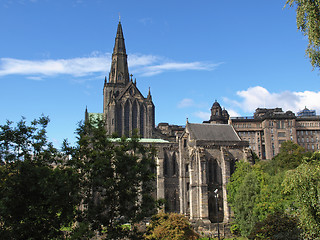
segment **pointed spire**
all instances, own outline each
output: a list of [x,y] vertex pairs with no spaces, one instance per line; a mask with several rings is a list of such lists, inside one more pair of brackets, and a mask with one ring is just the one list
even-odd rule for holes
[[114,55],[116,53],[121,53],[126,54],[126,52],[123,33],[121,22],[119,20],[117,31],[115,43],[114,48],[114,53],[113,51]]
[[135,77],[134,84],[135,86],[136,84],[136,79]]
[[152,100],[151,91],[150,90],[150,86],[149,89],[147,98],[148,100]]
[[105,80],[104,85],[108,84],[107,83],[107,77],[105,75]]
[[85,114],[85,121],[86,123],[89,119],[89,116],[87,107],[86,105]]
[[112,60],[111,69],[109,75],[109,83],[116,83],[127,84],[129,81],[129,76],[126,51],[124,39],[121,22],[119,20],[115,41],[115,43],[112,56]]

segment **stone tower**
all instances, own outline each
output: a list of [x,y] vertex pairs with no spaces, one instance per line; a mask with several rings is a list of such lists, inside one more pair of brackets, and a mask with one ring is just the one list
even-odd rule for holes
[[204,121],[203,123],[223,124],[227,124],[228,123],[229,115],[228,113],[224,108],[223,111],[219,103],[215,100],[215,101],[212,106],[211,110],[211,114],[210,119],[209,121]]
[[112,57],[111,69],[109,75],[109,80],[105,79],[103,91],[103,112],[106,122],[106,126],[107,134],[111,135],[111,134],[116,133],[120,136],[132,136],[132,131],[136,129],[142,138],[152,138],[153,130],[155,126],[155,108],[151,96],[150,89],[147,97],[145,98],[138,89],[136,85],[136,79],[133,83],[132,75],[129,75],[126,50],[125,45],[121,22],[119,20]]

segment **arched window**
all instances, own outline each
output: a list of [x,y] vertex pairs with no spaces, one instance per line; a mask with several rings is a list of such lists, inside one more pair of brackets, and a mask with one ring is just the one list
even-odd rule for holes
[[137,101],[134,101],[132,105],[132,130],[133,130],[138,128],[137,124],[138,120],[138,106]]
[[166,152],[164,152],[163,168],[163,175],[166,176],[168,175],[168,169],[169,161],[168,156]]
[[177,174],[177,164],[176,157],[176,153],[173,153],[172,158],[172,174],[175,175]]
[[117,107],[116,112],[116,122],[117,132],[120,138],[122,135],[122,113],[123,109],[121,104],[120,103]]
[[130,132],[129,134],[130,128],[129,128],[130,112],[130,104],[129,100],[127,100],[124,106],[124,134],[127,136],[129,136]]
[[144,128],[145,122],[145,107],[142,103],[140,106],[140,133],[143,138],[145,134]]

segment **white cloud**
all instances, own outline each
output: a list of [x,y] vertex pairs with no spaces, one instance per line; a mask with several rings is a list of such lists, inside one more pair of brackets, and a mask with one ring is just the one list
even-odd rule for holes
[[[107,73],[110,68],[111,53],[102,54],[98,52],[94,52],[89,57],[83,57],[67,59],[56,59],[34,60],[25,60],[10,58],[0,58],[0,77],[10,75],[24,75],[35,78],[60,75],[61,74],[67,74],[76,77],[81,77],[99,73]],[[214,69],[222,63],[215,64],[200,62],[191,62],[187,63],[177,62],[173,62],[162,57],[150,55],[133,54],[128,56],[128,64],[131,72],[136,73],[142,76],[149,76],[161,73],[167,71],[205,70],[209,71]]]
[[141,74],[144,76],[150,76],[159,74],[166,71],[177,71],[196,70],[201,70],[210,71],[215,69],[220,65],[223,63],[211,64],[213,63],[195,62],[186,63],[174,62],[164,62],[162,63],[151,66],[146,66],[145,68],[141,69],[143,73]]
[[229,115],[231,116],[229,117],[237,117],[242,116],[234,110],[233,109],[229,109],[227,110]]
[[183,108],[190,107],[195,105],[195,103],[193,99],[185,98],[186,99],[182,99],[178,104],[178,108]]
[[240,101],[232,100],[224,97],[224,101],[248,113],[253,113],[256,108],[270,108],[281,107],[285,111],[290,110],[294,112],[297,112],[305,107],[319,111],[320,111],[320,91],[311,91],[295,92],[285,91],[277,93],[273,93],[268,91],[267,89],[260,86],[257,86],[246,89],[248,90],[237,91],[237,95],[242,99]]
[[78,77],[87,75],[98,72],[105,71],[107,64],[111,65],[110,64],[110,60],[105,56],[98,57],[88,57],[67,59],[47,60],[24,60],[9,58],[0,58],[0,77],[2,76],[18,74],[19,75],[35,75],[52,76],[62,74],[67,74],[72,75]]
[[203,120],[209,120],[211,115],[209,112],[197,111],[198,112],[194,112],[193,115]]

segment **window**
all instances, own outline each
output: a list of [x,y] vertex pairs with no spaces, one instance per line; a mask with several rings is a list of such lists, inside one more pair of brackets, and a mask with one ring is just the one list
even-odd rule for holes
[[285,132],[278,132],[278,137],[285,137]]

